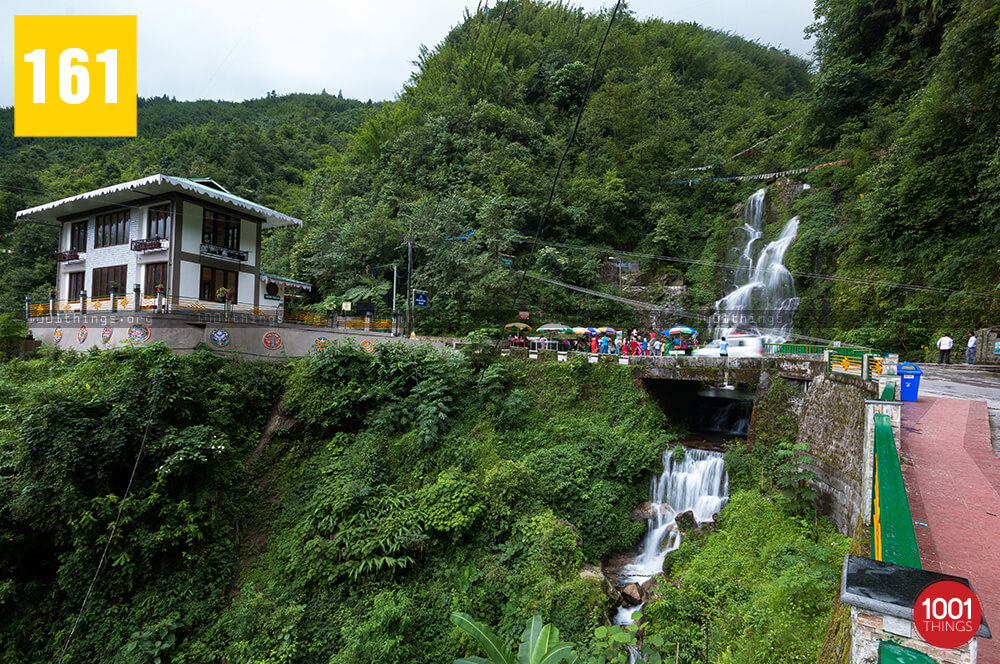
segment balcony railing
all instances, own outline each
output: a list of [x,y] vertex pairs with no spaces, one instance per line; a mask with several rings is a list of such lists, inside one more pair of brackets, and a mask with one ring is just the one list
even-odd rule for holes
[[169,240],[155,236],[151,238],[139,239],[131,241],[131,250],[135,252],[141,252],[141,253],[165,250],[169,248]]
[[72,263],[85,261],[86,257],[85,252],[73,250],[55,252],[55,261],[61,263]]
[[249,252],[237,249],[230,248],[212,244],[202,243],[200,246],[200,253],[204,255],[209,255],[219,257],[230,260],[242,262],[247,262],[249,259]]

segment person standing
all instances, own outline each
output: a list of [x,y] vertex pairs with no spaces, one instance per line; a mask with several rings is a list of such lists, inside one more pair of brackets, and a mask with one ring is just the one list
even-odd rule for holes
[[970,365],[975,365],[977,343],[977,339],[974,332],[970,332],[966,350],[966,363]]
[[952,338],[946,332],[937,340],[937,347],[939,351],[939,358],[938,363],[950,364],[950,355],[954,342]]
[[728,351],[729,345],[727,341],[725,336],[722,336],[720,342],[719,347],[719,351],[720,357],[728,357]]

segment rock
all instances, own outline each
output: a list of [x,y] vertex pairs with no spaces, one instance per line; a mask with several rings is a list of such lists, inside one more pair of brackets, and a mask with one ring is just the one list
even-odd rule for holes
[[587,578],[596,580],[600,585],[603,592],[612,602],[618,604],[621,600],[621,595],[601,569],[595,566],[583,564],[579,573],[580,578],[587,579]]
[[646,520],[657,514],[668,514],[670,511],[670,506],[665,503],[654,503],[651,501],[644,501],[632,509],[628,517],[632,522]]
[[632,509],[629,515],[629,520],[635,522],[649,519],[653,514],[653,505],[652,501],[644,501]]
[[644,596],[648,599],[652,599],[657,596],[654,594],[650,594],[650,590],[659,578],[666,578],[665,574],[659,573],[654,575],[640,585]]
[[675,516],[675,521],[682,534],[697,528],[698,524],[692,511],[689,510],[684,512],[680,513]]
[[630,606],[636,606],[641,604],[644,602],[645,594],[641,586],[638,583],[634,582],[625,586],[621,592],[621,596],[624,603]]

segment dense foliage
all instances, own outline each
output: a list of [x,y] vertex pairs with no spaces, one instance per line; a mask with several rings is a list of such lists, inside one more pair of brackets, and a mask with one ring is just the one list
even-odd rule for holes
[[[266,416],[281,390],[281,368],[228,362],[204,350],[182,359],[162,347],[80,356],[70,353],[0,365],[0,584],[0,659],[6,662],[56,661],[93,577],[119,510],[120,520],[67,661],[151,661],[153,645],[175,639],[191,626],[206,622],[226,600],[243,503],[246,460]],[[141,446],[145,445],[128,502],[120,502]]]
[[[160,347],[80,355],[66,354],[2,364],[0,427],[0,600],[6,616],[0,625],[4,662],[53,660],[66,638],[98,562],[142,440],[146,448],[100,577],[69,650],[71,661],[135,662],[168,644],[171,662],[253,661],[296,662],[447,661],[469,646],[447,623],[451,611],[470,611],[492,623],[505,639],[519,635],[526,619],[538,614],[575,640],[592,633],[610,604],[596,579],[580,575],[581,565],[635,545],[645,526],[628,520],[629,510],[647,495],[647,474],[673,438],[662,413],[637,390],[629,371],[616,365],[496,363],[479,370],[460,355],[400,344],[382,346],[372,355],[353,345],[336,346],[290,367],[222,361],[204,349],[181,358]],[[280,400],[285,420],[261,440],[266,416]]]

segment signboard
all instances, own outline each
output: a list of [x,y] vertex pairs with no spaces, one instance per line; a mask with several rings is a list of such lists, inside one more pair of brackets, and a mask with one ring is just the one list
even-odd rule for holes
[[1000,341],[996,341],[994,345],[994,354],[996,355],[1000,355]]
[[352,303],[349,301],[343,301],[341,309],[345,312],[349,312],[351,311]]
[[420,307],[424,307],[428,306],[428,294],[423,292],[417,292],[415,291],[413,295],[414,301],[414,305]]
[[519,311],[518,314],[519,320],[529,320],[530,316],[529,312],[527,311]]

